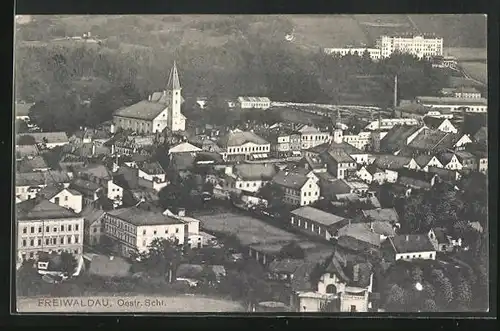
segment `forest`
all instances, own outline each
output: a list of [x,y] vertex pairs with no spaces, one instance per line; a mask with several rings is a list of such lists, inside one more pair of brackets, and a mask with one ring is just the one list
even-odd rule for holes
[[417,95],[436,95],[440,89],[447,85],[449,73],[439,69],[432,68],[430,64],[407,55],[395,55],[378,63],[372,62],[368,56],[348,56],[341,58],[324,54],[320,51],[308,52],[257,34],[242,39],[230,39],[221,47],[196,44],[189,44],[176,47],[169,52],[162,48],[135,48],[125,51],[108,46],[109,39],[101,45],[62,43],[49,43],[45,46],[19,43],[16,50],[15,79],[16,99],[36,103],[32,110],[33,121],[44,130],[72,131],[83,125],[89,126],[111,119],[112,111],[145,98],[151,93],[163,89],[167,82],[168,73],[175,59],[180,72],[184,98],[191,101],[186,103],[184,108],[192,106],[196,97],[221,98],[235,98],[240,95],[268,96],[271,100],[296,102],[343,103],[361,102],[386,107],[391,105],[394,75],[399,76],[399,95],[401,99],[410,99]]

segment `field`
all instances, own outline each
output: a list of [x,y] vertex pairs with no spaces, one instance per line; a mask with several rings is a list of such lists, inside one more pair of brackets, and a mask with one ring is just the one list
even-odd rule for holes
[[[162,296],[132,296],[122,297],[105,295],[98,297],[75,297],[53,298],[17,298],[17,311],[24,313],[34,312],[67,313],[75,312],[90,313],[106,313],[115,312],[124,313],[147,312],[244,312],[244,308],[237,302],[226,300],[209,298],[200,296],[174,296],[170,297]],[[49,300],[52,305],[43,304],[44,300]],[[147,302],[155,302],[159,304],[154,306]],[[98,299],[100,304],[97,304]]]
[[236,235],[240,241],[242,245],[251,246],[261,251],[272,253],[278,253],[284,245],[292,241],[296,241],[304,249],[306,261],[322,261],[331,255],[334,248],[326,243],[319,243],[304,239],[305,237],[293,234],[268,224],[258,219],[247,216],[227,212],[214,215],[210,215],[196,216],[201,222],[202,227],[209,231],[227,233]]
[[487,60],[487,48],[476,48],[454,47],[450,47],[448,48],[444,48],[444,54],[448,56],[452,56],[456,57],[460,61],[477,61],[482,62]]
[[488,79],[487,68],[487,64],[479,62],[461,62],[460,65],[468,75],[470,75],[472,78],[477,80],[486,84]]
[[289,233],[281,229],[272,226],[258,219],[248,216],[231,213],[219,213],[215,215],[208,215],[198,216],[201,222],[201,226],[209,231],[222,232],[237,235],[243,245],[247,245],[259,243],[272,243],[297,240],[300,239],[296,235]]

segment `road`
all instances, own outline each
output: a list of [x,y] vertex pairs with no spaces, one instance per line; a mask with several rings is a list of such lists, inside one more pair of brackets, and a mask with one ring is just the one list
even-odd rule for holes
[[459,65],[458,64],[458,68],[460,72],[461,72],[464,77],[465,78],[474,82],[479,85],[483,86],[487,85],[485,83],[476,79],[475,79],[468,74],[467,73],[464,68]]

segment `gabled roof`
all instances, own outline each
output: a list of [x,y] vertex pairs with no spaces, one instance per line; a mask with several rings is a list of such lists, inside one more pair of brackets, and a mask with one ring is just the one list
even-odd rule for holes
[[81,195],[81,193],[75,190],[65,188],[59,185],[55,185],[51,184],[42,189],[38,194],[39,196],[48,200],[52,199],[55,196],[61,192],[65,190],[66,190],[73,195]]
[[172,153],[172,158],[169,164],[169,167],[172,167],[178,171],[188,170],[189,169],[193,167],[195,160],[196,156],[191,153],[174,153],[173,155]]
[[457,171],[436,167],[429,167],[427,172],[432,173],[438,175],[441,180],[446,181],[456,181],[457,179]]
[[158,213],[144,210],[136,207],[132,207],[128,208],[124,208],[112,210],[107,212],[108,215],[114,216],[130,223],[137,226],[159,225],[176,224],[185,224],[180,220],[178,220],[162,214],[163,213]]
[[277,172],[275,167],[273,164],[269,164],[241,164],[235,165],[233,171],[237,176],[243,180],[270,180],[275,176]]
[[236,131],[234,132],[230,132],[225,135],[219,139],[218,143],[221,147],[225,148],[233,146],[240,146],[246,143],[250,142],[255,144],[264,145],[269,143],[264,139],[252,132],[246,131]]
[[488,132],[487,127],[481,127],[474,135],[474,140],[477,142],[482,142],[486,143],[488,138]]
[[421,150],[430,151],[435,149],[436,147],[448,134],[444,132],[436,130],[426,129],[424,128],[408,145],[409,147],[414,149]]
[[305,218],[323,225],[329,226],[345,220],[345,218],[332,214],[323,211],[309,206],[305,206],[300,208],[299,208],[292,211],[291,214],[297,216]]
[[19,203],[16,205],[17,213],[17,219],[22,220],[37,220],[48,219],[71,218],[75,218],[79,216],[68,209],[64,208],[45,199],[31,199]]
[[434,156],[432,155],[423,154],[416,156],[414,159],[417,164],[421,167],[425,167],[431,160]]
[[449,241],[447,236],[446,231],[444,228],[440,228],[436,227],[437,228],[433,228],[432,230],[434,233],[437,240],[438,244],[448,243]]
[[455,154],[459,160],[461,162],[465,161],[463,160],[475,159],[475,156],[471,153],[467,151],[456,151]]
[[425,124],[428,128],[436,130],[441,126],[444,121],[447,121],[447,119],[432,117],[427,116],[423,118],[423,120]]
[[43,185],[53,183],[69,183],[70,179],[66,172],[51,170],[44,172],[22,173],[16,173],[15,179],[16,181],[16,186],[34,186]]
[[39,155],[37,155],[33,157],[26,158],[17,162],[17,169],[15,169],[19,172],[30,172],[37,169],[48,169],[49,167],[43,157]]
[[387,154],[383,155],[378,155],[375,160],[373,164],[382,169],[384,169],[397,170],[402,169],[410,163],[412,159],[411,157],[399,156]]
[[84,223],[88,224],[86,225],[91,225],[102,217],[105,213],[105,211],[101,209],[98,209],[94,207],[89,205],[89,206],[83,209],[81,214],[84,218]]
[[353,223],[355,224],[350,224],[343,227],[339,229],[338,234],[339,238],[345,236],[351,237],[356,239],[370,244],[377,247],[380,247],[380,234],[375,233],[370,231],[369,225],[362,223]]
[[446,165],[452,160],[455,155],[454,153],[450,152],[443,152],[445,153],[441,153],[438,157],[439,161],[444,165]]
[[159,114],[169,107],[169,105],[165,103],[144,100],[127,107],[122,108],[115,111],[113,115],[121,117],[138,119],[142,120],[151,121],[156,118]]
[[406,145],[406,141],[408,137],[409,137],[420,129],[422,129],[418,126],[397,125],[390,129],[387,133],[380,141],[380,149],[384,151],[391,152],[397,151]]
[[377,167],[377,165],[373,163],[363,167],[372,175],[373,175],[377,173],[384,173],[384,170],[380,169],[382,168]]
[[282,186],[298,190],[302,188],[309,179],[306,175],[300,174],[293,172],[287,172],[281,171],[275,175],[272,180],[275,183],[281,186]]
[[139,164],[138,165],[138,169],[148,174],[152,175],[165,174],[164,170],[159,163],[160,162],[143,162]]
[[91,164],[84,166],[80,166],[75,169],[77,173],[86,174],[97,178],[104,179],[112,179],[112,175],[110,171],[103,165],[99,164]]
[[302,126],[296,130],[302,134],[321,133],[322,133],[319,129],[313,126],[307,125],[302,125]]
[[338,163],[355,163],[355,160],[347,153],[343,150],[337,149],[333,150],[331,150],[327,153],[325,153],[327,158],[328,157]]
[[293,274],[301,265],[305,263],[303,260],[297,259],[284,259],[282,260],[275,260],[271,262],[268,266],[269,271],[271,272],[280,273],[284,273]]
[[319,184],[322,196],[332,199],[335,195],[342,194],[347,194],[351,192],[352,188],[344,179],[338,179],[328,180],[322,179],[321,174],[317,174],[320,179]]
[[423,234],[410,234],[406,235],[398,235],[392,238],[388,238],[396,254],[397,253],[409,253],[428,252],[435,251],[435,250],[427,235]]
[[202,149],[187,142],[183,142],[169,149],[169,154],[173,153],[192,152],[197,152],[202,150]]
[[71,182],[70,187],[71,188],[76,190],[84,195],[93,194],[102,187],[99,186],[99,185],[93,182],[85,180],[80,179],[76,179]]

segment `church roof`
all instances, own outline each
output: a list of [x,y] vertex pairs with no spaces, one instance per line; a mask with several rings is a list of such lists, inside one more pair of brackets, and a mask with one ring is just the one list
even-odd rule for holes
[[159,102],[156,102],[144,100],[137,103],[127,107],[117,110],[114,114],[114,116],[118,116],[122,117],[139,119],[142,120],[146,120],[150,121],[156,118],[161,112],[167,108],[167,105]]
[[174,64],[170,72],[167,88],[169,90],[177,89],[181,89],[181,85],[180,84],[176,63],[174,60]]

